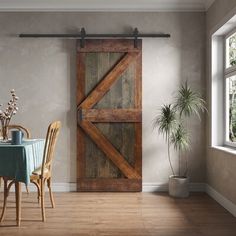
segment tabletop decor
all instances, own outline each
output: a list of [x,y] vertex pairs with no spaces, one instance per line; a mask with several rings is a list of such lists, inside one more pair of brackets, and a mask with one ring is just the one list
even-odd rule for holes
[[1,108],[2,104],[0,104],[0,116],[1,128],[2,136],[4,141],[8,140],[8,136],[7,127],[9,124],[12,118],[12,116],[16,114],[18,110],[17,103],[19,97],[17,97],[14,89],[13,88],[10,92],[12,97],[10,101],[9,101],[7,105],[8,105],[4,112]]

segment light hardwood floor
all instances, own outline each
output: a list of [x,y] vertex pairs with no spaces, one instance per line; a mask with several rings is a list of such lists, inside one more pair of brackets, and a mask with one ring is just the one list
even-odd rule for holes
[[[46,193],[46,212],[47,222],[41,222],[41,213],[35,193],[30,193],[30,195],[23,194],[22,199],[22,222],[19,228],[15,226],[15,213],[14,194],[11,193],[5,219],[0,225],[0,236],[17,235],[41,235],[48,236],[52,235],[99,236],[174,236],[236,236],[236,219],[207,195],[205,194],[193,194],[189,199],[174,199],[167,196],[167,194],[153,193],[55,193],[56,209],[50,208],[50,203],[48,193]],[[3,193],[0,193],[0,203],[2,206],[3,200]]]

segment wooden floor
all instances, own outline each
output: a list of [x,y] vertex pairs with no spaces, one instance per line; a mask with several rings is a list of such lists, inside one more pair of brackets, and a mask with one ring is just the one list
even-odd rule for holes
[[[9,205],[6,216],[5,221],[0,224],[0,236],[14,235],[39,235],[48,236],[52,235],[101,236],[109,236],[111,235],[122,236],[200,236],[204,235],[211,236],[236,236],[236,219],[209,197],[205,194],[195,194],[187,199],[174,199],[169,197],[165,194],[148,193],[55,193],[56,209],[46,208],[47,223],[41,223],[40,209],[37,203],[35,193],[30,193],[30,195],[23,194],[22,223],[18,229],[15,225],[15,211],[14,196],[13,192],[9,198]],[[0,193],[0,203],[2,206],[2,193]],[[46,203],[50,207],[48,199]]]

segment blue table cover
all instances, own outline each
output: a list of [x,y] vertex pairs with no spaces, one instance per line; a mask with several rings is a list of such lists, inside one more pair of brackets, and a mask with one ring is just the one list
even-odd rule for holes
[[21,145],[13,145],[10,143],[4,143],[0,141],[0,176],[10,177],[16,180],[16,181],[23,182],[28,185],[30,181],[30,176],[35,169],[41,166],[42,162],[45,140],[43,139],[36,139],[32,140],[24,140]]

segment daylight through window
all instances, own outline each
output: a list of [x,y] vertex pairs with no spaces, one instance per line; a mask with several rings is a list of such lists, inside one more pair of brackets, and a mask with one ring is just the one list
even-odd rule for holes
[[226,48],[225,52],[225,79],[226,83],[225,90],[225,102],[226,104],[225,109],[226,117],[225,122],[226,120],[225,128],[226,144],[233,145],[231,146],[236,146],[236,33],[234,33],[226,37],[225,44]]

